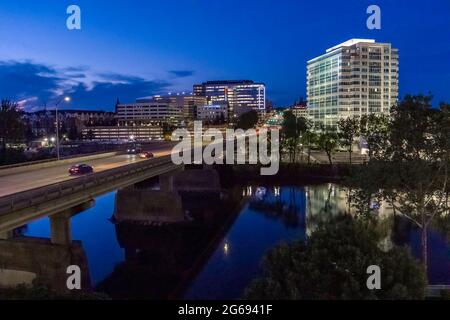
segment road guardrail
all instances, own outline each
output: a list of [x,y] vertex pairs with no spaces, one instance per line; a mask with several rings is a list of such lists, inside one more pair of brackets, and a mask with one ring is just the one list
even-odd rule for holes
[[65,158],[61,160],[45,160],[32,163],[26,163],[22,165],[15,165],[4,167],[0,167],[0,177],[15,174],[17,174],[34,170],[39,169],[47,168],[56,165],[61,165],[75,163],[75,162],[79,163],[87,161],[100,159],[110,157],[125,153],[121,151],[114,151],[116,152],[103,153],[99,153],[81,156]]
[[175,166],[172,162],[171,155],[147,160],[91,174],[73,179],[36,188],[10,195],[0,197],[0,216],[11,212],[28,208],[74,193],[94,187],[98,185],[116,180],[128,175],[131,175],[164,165],[170,165]]

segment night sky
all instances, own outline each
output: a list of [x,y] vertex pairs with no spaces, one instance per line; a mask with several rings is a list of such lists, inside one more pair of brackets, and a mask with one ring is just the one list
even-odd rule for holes
[[[257,0],[151,0],[147,1],[131,0],[124,1],[88,0],[1,0],[0,5],[0,98],[8,98],[19,101],[30,111],[46,103],[50,107],[60,94],[69,94],[73,101],[65,108],[101,109],[112,110],[117,98],[124,102],[131,102],[140,97],[169,92],[192,91],[192,84],[208,80],[229,79],[248,79],[266,83],[269,97],[277,106],[286,106],[305,93],[306,61],[323,53],[326,49],[351,38],[371,38],[381,42],[390,42],[399,49],[400,69],[400,95],[433,92],[436,104],[443,100],[450,102],[450,0],[333,0]],[[69,31],[66,27],[66,8],[72,4],[80,5],[82,12],[82,30]],[[382,12],[382,30],[368,30],[366,26],[366,8],[372,4],[380,5]]]

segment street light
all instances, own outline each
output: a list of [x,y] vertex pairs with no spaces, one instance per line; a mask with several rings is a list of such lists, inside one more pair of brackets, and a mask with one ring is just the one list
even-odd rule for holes
[[70,102],[71,100],[71,98],[67,96],[66,96],[61,99],[55,104],[56,125],[56,146],[57,156],[57,160],[60,160],[60,150],[59,131],[59,124],[58,107],[63,101],[66,102]]

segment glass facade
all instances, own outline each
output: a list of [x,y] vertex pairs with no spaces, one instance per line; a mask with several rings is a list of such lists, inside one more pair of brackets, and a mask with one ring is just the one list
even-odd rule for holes
[[390,108],[398,102],[398,49],[393,49],[389,43],[377,43],[373,40],[359,39],[353,39],[330,49],[323,55],[309,61],[307,68],[307,91],[309,116],[317,127],[322,125],[336,129],[338,120],[345,118],[373,113],[388,113]]
[[256,110],[261,113],[265,113],[266,107],[266,102],[265,85],[261,83],[254,83],[253,81],[245,80],[238,80],[236,81],[209,81],[199,85],[194,85],[194,95],[206,97],[208,103],[213,104],[219,104],[224,102],[228,104],[229,108],[228,112],[230,117],[237,116],[241,114],[252,110]]

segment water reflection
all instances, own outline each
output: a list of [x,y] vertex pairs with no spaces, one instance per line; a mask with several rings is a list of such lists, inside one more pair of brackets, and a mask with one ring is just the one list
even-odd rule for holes
[[[240,199],[227,192],[221,190],[217,172],[210,170],[190,170],[170,177],[175,180],[166,186],[165,190],[155,190],[154,186],[142,184],[119,190],[116,197],[116,210],[114,218],[118,244],[125,250],[125,260],[117,266],[114,271],[98,285],[97,290],[104,292],[115,299],[132,298],[158,299],[163,298],[176,298],[208,257],[210,250],[216,247],[226,231],[227,221],[232,214],[228,209],[236,205]],[[227,245],[225,250],[230,250]]]
[[[103,292],[115,299],[156,299],[177,298],[200,299],[228,299],[239,298],[245,288],[261,271],[261,260],[269,249],[283,241],[304,240],[313,232],[319,222],[344,212],[354,212],[348,190],[333,184],[310,186],[234,186],[226,188],[221,186],[222,177],[215,170],[194,170],[182,171],[141,182],[101,197],[81,207],[33,222],[24,227],[1,231],[0,250],[0,287],[32,282],[35,278],[42,278],[58,290],[64,290],[67,265],[76,264],[82,267],[83,289]],[[418,231],[407,221],[393,216],[391,208],[380,202],[372,214],[383,220],[386,233],[384,245],[389,247],[392,243],[409,245],[416,256],[420,255],[420,239]],[[436,229],[430,231],[430,259],[429,276],[431,284],[450,284],[450,248],[447,238]],[[0,230],[5,230],[7,223],[1,220]]]

